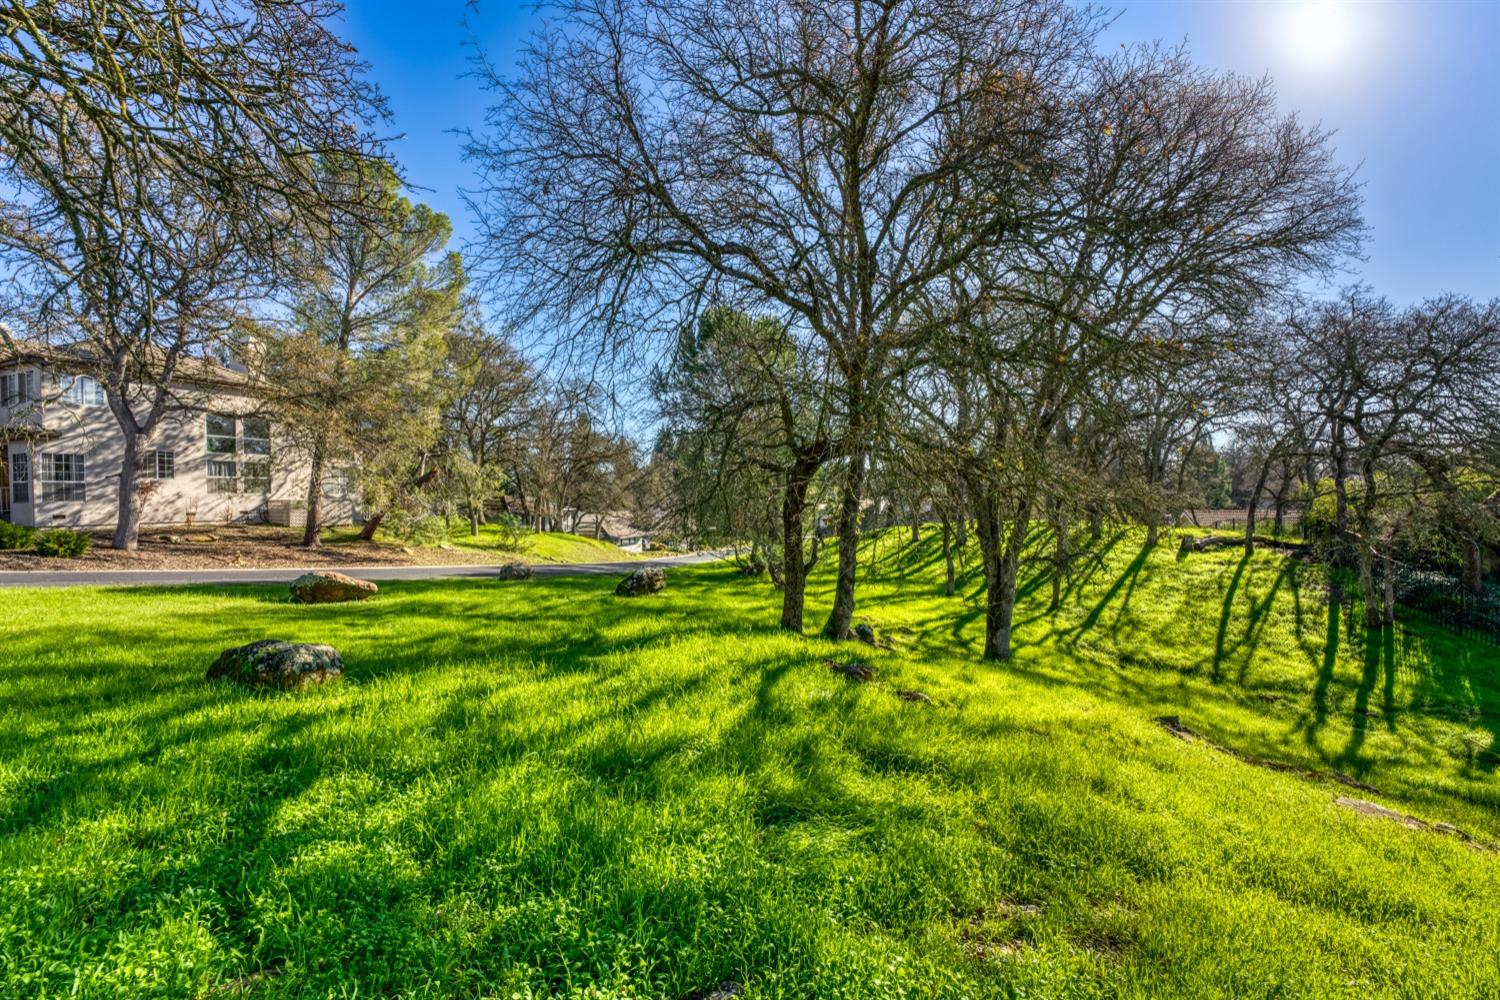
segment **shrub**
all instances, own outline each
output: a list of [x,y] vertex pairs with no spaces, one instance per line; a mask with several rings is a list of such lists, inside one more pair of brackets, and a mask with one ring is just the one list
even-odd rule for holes
[[502,513],[487,520],[487,525],[494,533],[497,548],[507,551],[518,551],[529,533],[528,527],[515,515],[508,513]]
[[25,526],[12,524],[8,522],[0,522],[0,550],[13,550],[29,548],[33,544],[36,534],[35,529]]
[[56,558],[78,558],[88,553],[92,543],[91,537],[85,533],[63,528],[58,528],[44,531],[36,535],[34,545],[36,551],[39,555]]

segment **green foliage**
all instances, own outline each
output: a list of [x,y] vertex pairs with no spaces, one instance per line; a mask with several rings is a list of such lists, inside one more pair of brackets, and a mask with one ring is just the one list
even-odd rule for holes
[[[292,606],[278,587],[6,592],[8,614],[28,624],[0,648],[0,996],[329,996],[675,998],[733,978],[748,998],[1493,996],[1500,942],[1500,865],[1458,839],[1351,812],[1333,801],[1350,794],[1500,841],[1494,653],[1437,630],[1405,629],[1367,646],[1355,610],[1325,607],[1320,569],[1270,553],[1145,551],[1137,534],[1112,534],[1084,558],[1052,616],[1042,580],[1022,579],[1016,664],[979,666],[982,626],[973,551],[962,553],[961,597],[945,599],[936,531],[912,548],[899,530],[866,547],[861,608],[895,650],[839,645],[775,632],[775,595],[728,564],[679,570],[649,609],[612,599],[613,578],[553,576],[516,590],[482,580],[383,584],[379,608]],[[349,668],[342,685],[270,698],[201,681],[220,650],[268,635],[336,645]],[[1381,796],[1248,764],[1151,723],[1165,714],[1246,755],[1352,775],[1381,789]],[[872,683],[854,683],[826,666],[856,657],[876,667]],[[813,577],[813,607],[830,602],[831,568]],[[932,705],[898,698],[922,690]]]
[[35,538],[36,533],[35,529],[27,526],[0,521],[0,550],[19,550],[31,547]]
[[37,533],[34,538],[34,548],[39,555],[52,558],[80,558],[91,550],[92,540],[88,534],[64,528],[54,528]]
[[436,546],[447,541],[450,533],[448,522],[443,517],[427,515],[419,512],[415,513],[403,507],[395,507],[388,512],[381,525],[383,533],[407,545]]
[[494,541],[495,547],[502,551],[516,552],[521,550],[531,531],[517,516],[507,513],[503,513],[496,516],[490,517],[482,527],[490,528],[489,535]]

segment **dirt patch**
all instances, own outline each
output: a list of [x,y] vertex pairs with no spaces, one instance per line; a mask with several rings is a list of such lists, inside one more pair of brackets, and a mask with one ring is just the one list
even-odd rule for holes
[[1484,851],[1493,852],[1497,850],[1496,845],[1480,840],[1463,830],[1449,824],[1440,822],[1429,822],[1397,811],[1370,801],[1340,796],[1335,798],[1336,804],[1362,815],[1393,821],[1412,829],[1433,832],[1456,837],[1468,844]]
[[[1177,716],[1163,716],[1152,720],[1174,735],[1188,742],[1198,742],[1247,764],[1312,780],[1333,782],[1355,789],[1374,794],[1382,794],[1376,788],[1337,771],[1323,772],[1251,756],[1217,743],[1186,727]],[[1394,821],[1413,829],[1454,836],[1477,849],[1493,852],[1500,848],[1447,823],[1426,821],[1366,800],[1338,795],[1334,801],[1338,805],[1364,815]]]
[[967,953],[980,960],[1000,960],[1018,955],[1028,947],[1026,940],[1016,933],[1012,925],[1015,921],[1037,916],[1041,913],[1041,907],[1035,904],[1001,901],[991,906],[977,910],[968,916],[959,930],[960,942]]
[[1324,772],[1252,756],[1216,742],[1190,729],[1176,716],[1162,716],[1152,720],[1177,737],[1189,742],[1198,742],[1247,764],[1282,773],[1286,773],[1313,780],[1330,781],[1352,788],[1374,794],[1382,794],[1376,788],[1338,771]]
[[215,526],[211,528],[142,532],[138,551],[132,553],[112,550],[109,536],[96,533],[91,553],[79,559],[48,559],[27,552],[0,551],[0,571],[179,570],[237,568],[293,568],[375,566],[480,565],[515,559],[503,553],[457,548],[420,548],[376,542],[339,542],[308,550],[297,544],[298,532],[270,526]]

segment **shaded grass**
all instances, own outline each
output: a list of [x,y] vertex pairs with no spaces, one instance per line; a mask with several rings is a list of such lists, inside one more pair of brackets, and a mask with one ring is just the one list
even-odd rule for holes
[[[913,547],[890,534],[867,547],[861,609],[899,648],[884,653],[777,634],[773,592],[720,566],[674,570],[665,594],[628,602],[598,578],[384,584],[377,600],[358,606],[296,607],[271,588],[7,592],[9,620],[28,626],[0,648],[0,995],[13,996],[544,996],[674,998],[727,978],[745,983],[751,997],[1220,996],[1489,996],[1500,979],[1500,862],[1455,840],[1340,810],[1330,786],[1260,769],[1166,734],[1149,719],[1167,713],[1243,753],[1361,776],[1394,807],[1500,839],[1493,765],[1497,695],[1493,652],[1420,628],[1371,645],[1347,626],[1359,613],[1326,605],[1318,571],[1271,554],[1202,553],[1179,562],[1170,544],[1147,552],[1130,532],[1105,539],[1048,615],[1044,585],[1022,600],[1016,665],[984,666],[973,557],[965,554],[962,596],[945,599],[932,535]],[[219,649],[264,636],[335,643],[350,665],[345,683],[295,696],[263,696],[201,681]],[[857,685],[823,663],[855,654],[877,666],[876,682]],[[817,578],[809,619],[829,603],[830,580]],[[936,704],[905,704],[894,689],[922,689]]]

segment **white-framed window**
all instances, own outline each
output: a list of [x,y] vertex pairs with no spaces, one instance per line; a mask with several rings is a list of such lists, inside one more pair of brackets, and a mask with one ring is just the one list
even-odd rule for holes
[[32,372],[24,371],[0,375],[0,405],[9,406],[30,402],[34,399],[34,377]]
[[89,376],[60,376],[59,381],[61,401],[69,405],[90,406],[99,406],[105,403],[103,390],[97,379]]
[[208,413],[206,420],[207,439],[207,451],[211,454],[234,454],[236,450],[236,422],[234,417]]
[[41,456],[40,479],[42,486],[42,498],[44,502],[65,501],[86,501],[85,457],[80,453],[45,453]]
[[148,478],[158,480],[170,480],[175,478],[175,452],[171,450],[156,450],[147,453],[143,466],[144,475]]
[[30,503],[30,479],[29,456],[25,451],[13,453],[10,457],[9,466],[9,476],[11,488],[11,499],[13,503]]
[[246,461],[240,464],[241,482],[241,490],[246,493],[262,493],[269,492],[271,485],[270,462],[262,461]]
[[348,468],[337,468],[324,481],[323,493],[328,499],[343,500],[350,499],[354,494],[354,481],[353,470]]
[[206,439],[209,456],[207,477],[209,492],[214,493],[264,493],[271,489],[271,427],[268,418],[252,416],[238,418],[228,415],[208,414],[206,418]]
[[245,417],[240,422],[240,436],[241,450],[247,454],[267,456],[271,454],[270,439],[270,421],[263,417]]
[[210,458],[207,464],[207,484],[209,493],[237,493],[239,465],[234,461]]

